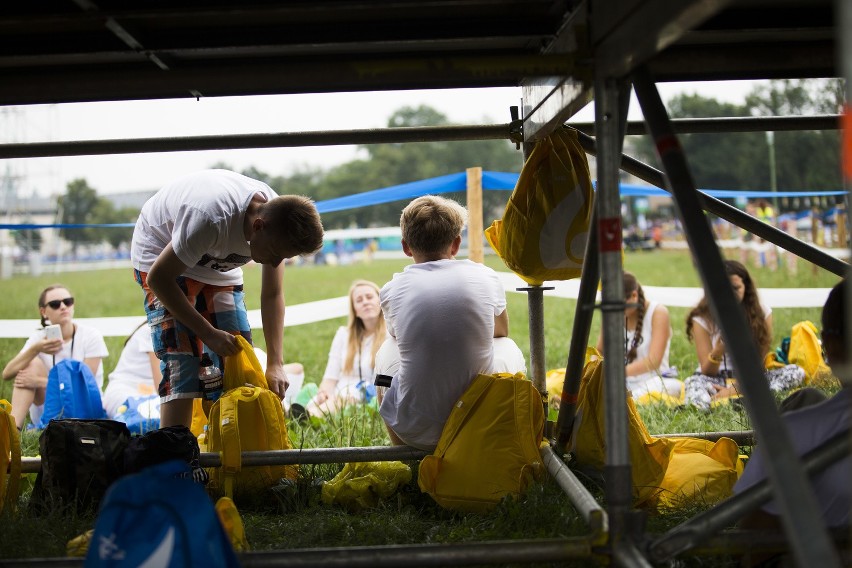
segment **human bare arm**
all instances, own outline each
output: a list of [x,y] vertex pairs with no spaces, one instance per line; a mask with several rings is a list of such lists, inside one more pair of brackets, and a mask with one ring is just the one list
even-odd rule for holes
[[666,307],[659,304],[651,315],[652,330],[650,338],[643,339],[650,342],[648,356],[631,362],[625,367],[625,376],[635,376],[658,370],[671,334],[670,316]]
[[508,312],[504,309],[502,313],[496,316],[495,317],[494,337],[507,337],[509,332],[509,323]]
[[283,337],[285,306],[283,287],[283,280],[284,262],[276,266],[262,265],[261,298],[261,313],[263,330],[266,343],[267,359],[266,376],[269,389],[283,399],[289,383],[284,369],[283,354]]
[[190,329],[203,343],[220,356],[226,356],[236,354],[239,350],[236,338],[228,332],[216,329],[192,306],[177,284],[176,280],[188,267],[176,255],[170,243],[166,246],[152,266],[147,278],[148,285],[165,308],[179,321]]
[[28,367],[33,360],[37,357],[39,353],[55,354],[62,350],[63,343],[63,339],[41,339],[27,346],[23,349],[11,360],[6,365],[3,370],[2,377],[6,380],[14,379],[18,373]]

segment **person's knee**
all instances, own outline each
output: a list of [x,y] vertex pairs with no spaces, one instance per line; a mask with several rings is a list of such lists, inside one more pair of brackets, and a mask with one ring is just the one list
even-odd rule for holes
[[523,353],[514,341],[507,337],[501,337],[499,338],[494,338],[493,346],[494,352],[494,359],[492,372],[496,373],[500,372],[513,374],[518,373],[526,373],[526,364]]

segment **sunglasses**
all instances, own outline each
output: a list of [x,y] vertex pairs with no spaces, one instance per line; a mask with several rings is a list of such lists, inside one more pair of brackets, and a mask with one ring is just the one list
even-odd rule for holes
[[68,297],[61,300],[56,300],[48,301],[45,305],[55,310],[60,308],[61,304],[65,304],[66,308],[74,305],[74,297]]

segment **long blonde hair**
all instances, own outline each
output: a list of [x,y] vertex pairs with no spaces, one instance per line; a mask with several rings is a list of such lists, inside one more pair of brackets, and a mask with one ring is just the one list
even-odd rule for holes
[[[348,343],[342,371],[347,374],[352,373],[356,353],[360,353],[361,346],[366,334],[366,329],[362,320],[356,315],[353,298],[354,290],[360,286],[367,286],[372,288],[378,297],[381,289],[374,282],[366,280],[355,280],[349,290],[349,314],[347,327],[348,331]],[[370,363],[371,367],[374,367],[375,355],[387,336],[385,319],[380,309],[372,345]]]

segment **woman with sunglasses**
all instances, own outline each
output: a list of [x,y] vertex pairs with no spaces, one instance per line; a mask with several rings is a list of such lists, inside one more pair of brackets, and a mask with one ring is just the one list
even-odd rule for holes
[[64,285],[56,284],[45,288],[41,293],[38,301],[42,327],[53,324],[60,326],[61,339],[47,339],[44,328],[37,330],[27,341],[20,352],[4,367],[2,376],[4,380],[14,380],[12,399],[12,413],[19,429],[23,428],[28,412],[32,423],[37,424],[43,413],[48,374],[51,368],[58,362],[65,359],[81,360],[90,368],[101,388],[103,381],[103,358],[109,354],[101,332],[91,327],[74,322],[74,297]]

